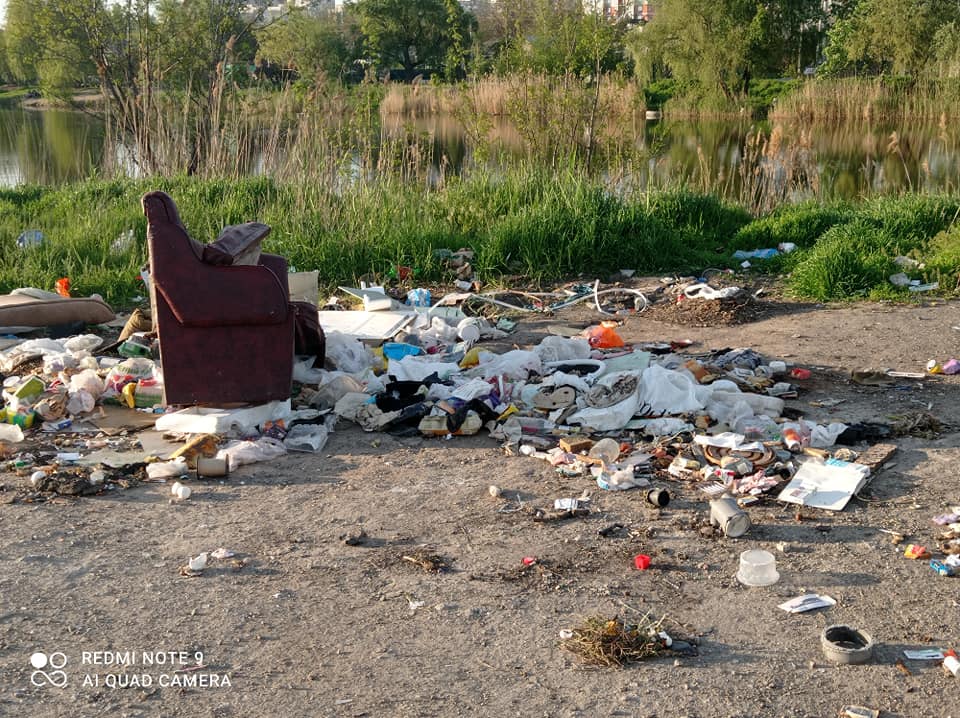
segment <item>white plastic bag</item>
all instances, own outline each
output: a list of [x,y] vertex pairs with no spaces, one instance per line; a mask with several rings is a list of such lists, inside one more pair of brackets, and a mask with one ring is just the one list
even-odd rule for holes
[[500,355],[482,351],[479,354],[480,363],[477,369],[481,372],[483,377],[488,379],[497,376],[515,380],[526,380],[533,373],[542,373],[542,363],[540,357],[532,351],[518,350],[512,350]]
[[329,435],[336,420],[335,417],[318,424],[299,424],[291,427],[284,440],[284,444],[288,451],[311,452],[316,452],[321,450],[327,442]]
[[148,464],[146,468],[146,473],[150,479],[163,479],[180,477],[185,476],[188,472],[188,467],[186,461],[183,457],[179,457],[173,460],[165,462],[157,462]]
[[643,371],[639,395],[640,404],[654,414],[680,414],[702,410],[705,402],[701,397],[707,393],[699,391],[699,386],[688,372],[668,370],[658,365],[652,365]]
[[271,437],[264,436],[255,441],[242,441],[232,442],[225,448],[218,451],[216,458],[227,460],[231,473],[240,466],[274,459],[287,453],[287,449],[282,442]]
[[66,407],[67,413],[74,416],[86,413],[93,411],[96,402],[93,396],[85,390],[81,389],[70,394]]
[[68,352],[75,353],[90,353],[102,345],[103,341],[101,337],[91,334],[77,335],[66,339],[63,343],[64,347]]
[[547,336],[532,350],[538,355],[542,362],[563,361],[589,358],[591,350],[588,340],[584,338],[568,338],[557,336]]
[[326,358],[339,370],[350,374],[361,373],[375,365],[375,358],[362,342],[351,336],[332,330],[325,333],[326,343]]
[[95,399],[102,395],[104,388],[103,380],[99,376],[96,371],[86,369],[70,377],[69,386],[69,390],[71,393],[82,390],[86,391]]
[[440,362],[429,356],[407,356],[399,361],[390,361],[389,365],[388,374],[398,381],[421,381],[435,372],[441,380],[445,380],[461,371],[459,365],[451,362]]
[[567,420],[568,424],[581,426],[588,431],[601,432],[622,429],[633,416],[639,405],[638,393],[633,393],[626,399],[615,405],[602,408],[584,408],[571,415]]

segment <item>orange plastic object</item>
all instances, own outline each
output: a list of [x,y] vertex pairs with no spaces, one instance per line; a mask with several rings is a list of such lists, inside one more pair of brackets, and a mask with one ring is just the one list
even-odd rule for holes
[[584,331],[584,335],[588,340],[591,348],[614,348],[626,346],[623,340],[614,329],[602,326],[593,326]]
[[63,277],[56,280],[55,287],[56,293],[64,297],[70,297],[70,281],[69,277]]
[[905,548],[904,555],[905,557],[911,559],[926,559],[930,558],[931,554],[924,546],[916,544],[910,544]]

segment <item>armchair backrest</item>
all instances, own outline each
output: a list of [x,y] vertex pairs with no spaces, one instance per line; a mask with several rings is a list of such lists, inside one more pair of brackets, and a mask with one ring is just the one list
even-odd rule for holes
[[[199,262],[202,256],[203,245],[190,237],[181,220],[173,199],[162,191],[154,191],[144,195],[141,201],[147,221],[147,232],[148,248],[150,253],[151,273],[156,273],[158,264],[162,266],[167,263],[163,260],[178,258],[182,261],[184,251],[188,246]],[[159,261],[155,262],[155,252]]]

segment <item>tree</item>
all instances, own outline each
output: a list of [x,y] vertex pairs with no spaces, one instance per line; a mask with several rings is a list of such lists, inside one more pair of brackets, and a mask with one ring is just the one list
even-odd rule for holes
[[292,11],[285,19],[274,23],[256,33],[259,45],[257,57],[284,68],[295,70],[301,77],[316,78],[321,76],[342,77],[349,71],[352,56],[342,15],[330,13],[318,16],[299,10]]
[[511,26],[497,64],[502,71],[526,70],[551,74],[564,74],[591,75],[626,68],[624,42],[627,26],[625,21],[610,22],[597,12],[584,12],[593,0],[501,0],[499,7],[503,25]]
[[34,30],[35,24],[35,3],[31,0],[8,0],[5,30],[6,50],[9,68],[15,80],[25,83],[35,82],[37,78],[36,65],[40,49]]
[[6,40],[4,28],[0,28],[0,84],[4,84],[10,82],[14,79],[7,60],[6,47]]
[[346,6],[358,19],[368,52],[379,65],[387,69],[398,64],[402,66],[409,77],[419,68],[437,68],[442,66],[453,43],[450,27],[457,27],[463,38],[470,32],[470,22],[467,14],[459,4],[448,7],[443,0],[355,0]]
[[960,22],[960,4],[954,0],[861,0],[846,17],[837,22],[828,34],[827,59],[823,74],[838,74],[853,71],[889,72],[913,76],[936,71],[938,55],[949,44],[941,30],[951,23]]
[[820,0],[780,0],[760,3],[753,0],[674,0],[660,6],[653,20],[640,30],[631,33],[630,46],[639,68],[649,75],[652,68],[665,64],[677,80],[697,88],[706,95],[720,95],[728,102],[734,102],[748,90],[750,78],[754,76],[777,76],[814,60],[822,16]]

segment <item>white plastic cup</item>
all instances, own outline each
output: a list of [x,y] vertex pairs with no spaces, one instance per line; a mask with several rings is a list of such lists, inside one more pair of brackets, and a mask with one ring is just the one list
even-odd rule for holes
[[776,569],[776,560],[773,554],[763,550],[754,549],[740,553],[740,567],[736,577],[741,584],[749,586],[767,586],[776,583],[780,576]]
[[469,317],[460,321],[456,328],[459,338],[463,341],[471,343],[476,343],[480,338],[480,333],[479,320],[473,317]]

